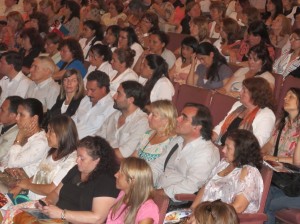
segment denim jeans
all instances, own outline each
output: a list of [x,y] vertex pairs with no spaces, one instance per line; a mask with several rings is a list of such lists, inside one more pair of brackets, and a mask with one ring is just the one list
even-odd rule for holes
[[265,208],[265,212],[268,217],[268,221],[264,223],[267,224],[275,224],[275,212],[286,208],[300,208],[300,197],[290,197],[286,196],[282,190],[272,185],[271,186],[268,195]]

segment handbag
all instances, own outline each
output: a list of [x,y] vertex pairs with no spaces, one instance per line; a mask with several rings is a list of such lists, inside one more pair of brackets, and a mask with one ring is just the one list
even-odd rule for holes
[[[295,197],[300,196],[300,173],[296,173],[278,172],[274,172],[272,178],[272,184],[282,190],[286,196],[293,197]],[[280,128],[276,141],[274,153],[274,156],[277,156],[278,152],[278,147],[281,134],[283,127],[281,130]]]

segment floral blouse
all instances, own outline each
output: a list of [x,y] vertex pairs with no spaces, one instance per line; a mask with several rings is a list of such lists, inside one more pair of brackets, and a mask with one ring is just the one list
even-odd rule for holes
[[[286,123],[282,131],[279,142],[278,149],[278,154],[276,154],[280,157],[293,157],[294,152],[298,141],[300,136],[300,120],[299,118],[294,122],[290,125],[286,117]],[[273,136],[277,136],[278,135],[278,130],[276,129],[273,134]],[[275,143],[277,138],[277,137],[275,139]]]
[[[202,201],[213,201],[219,199],[223,202],[230,204],[234,201],[236,196],[242,194],[248,200],[249,204],[245,211],[242,213],[256,213],[259,208],[263,190],[263,181],[259,170],[255,167],[249,165],[245,165],[241,168],[237,167],[231,172],[227,175],[223,177],[219,176],[218,173],[226,168],[230,164],[223,159],[220,162],[217,167],[214,168],[208,181],[205,186],[204,195],[203,193]],[[248,174],[243,180],[240,180],[241,171],[243,167],[246,167]]]
[[149,141],[149,137],[156,131],[151,130],[147,130],[149,131],[146,131],[139,143],[137,147],[138,154],[139,158],[141,158],[149,162],[153,161],[160,156],[165,149],[166,149],[170,142],[174,137],[174,136],[171,137],[161,143],[152,145]]

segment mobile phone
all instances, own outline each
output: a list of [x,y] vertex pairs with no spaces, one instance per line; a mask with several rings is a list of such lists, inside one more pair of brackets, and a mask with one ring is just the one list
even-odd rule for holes
[[42,200],[38,200],[40,204],[40,205],[45,206],[47,206],[47,204]]

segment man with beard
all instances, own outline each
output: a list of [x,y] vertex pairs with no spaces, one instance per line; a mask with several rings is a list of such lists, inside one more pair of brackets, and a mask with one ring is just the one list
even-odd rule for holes
[[103,122],[116,110],[112,107],[114,102],[110,92],[110,81],[108,76],[106,73],[97,70],[90,73],[87,78],[86,89],[86,96],[82,99],[78,108],[76,112],[72,117],[76,125],[80,139],[89,135],[94,135],[98,129],[102,126]]
[[142,111],[145,103],[145,93],[142,85],[135,81],[126,81],[121,83],[117,90],[117,92],[114,96],[114,108],[119,110],[115,112],[105,121],[97,134],[98,135],[106,139],[110,144],[114,148],[116,156],[119,161],[130,156],[136,148],[139,141],[145,132],[149,129],[147,117],[147,114]]

